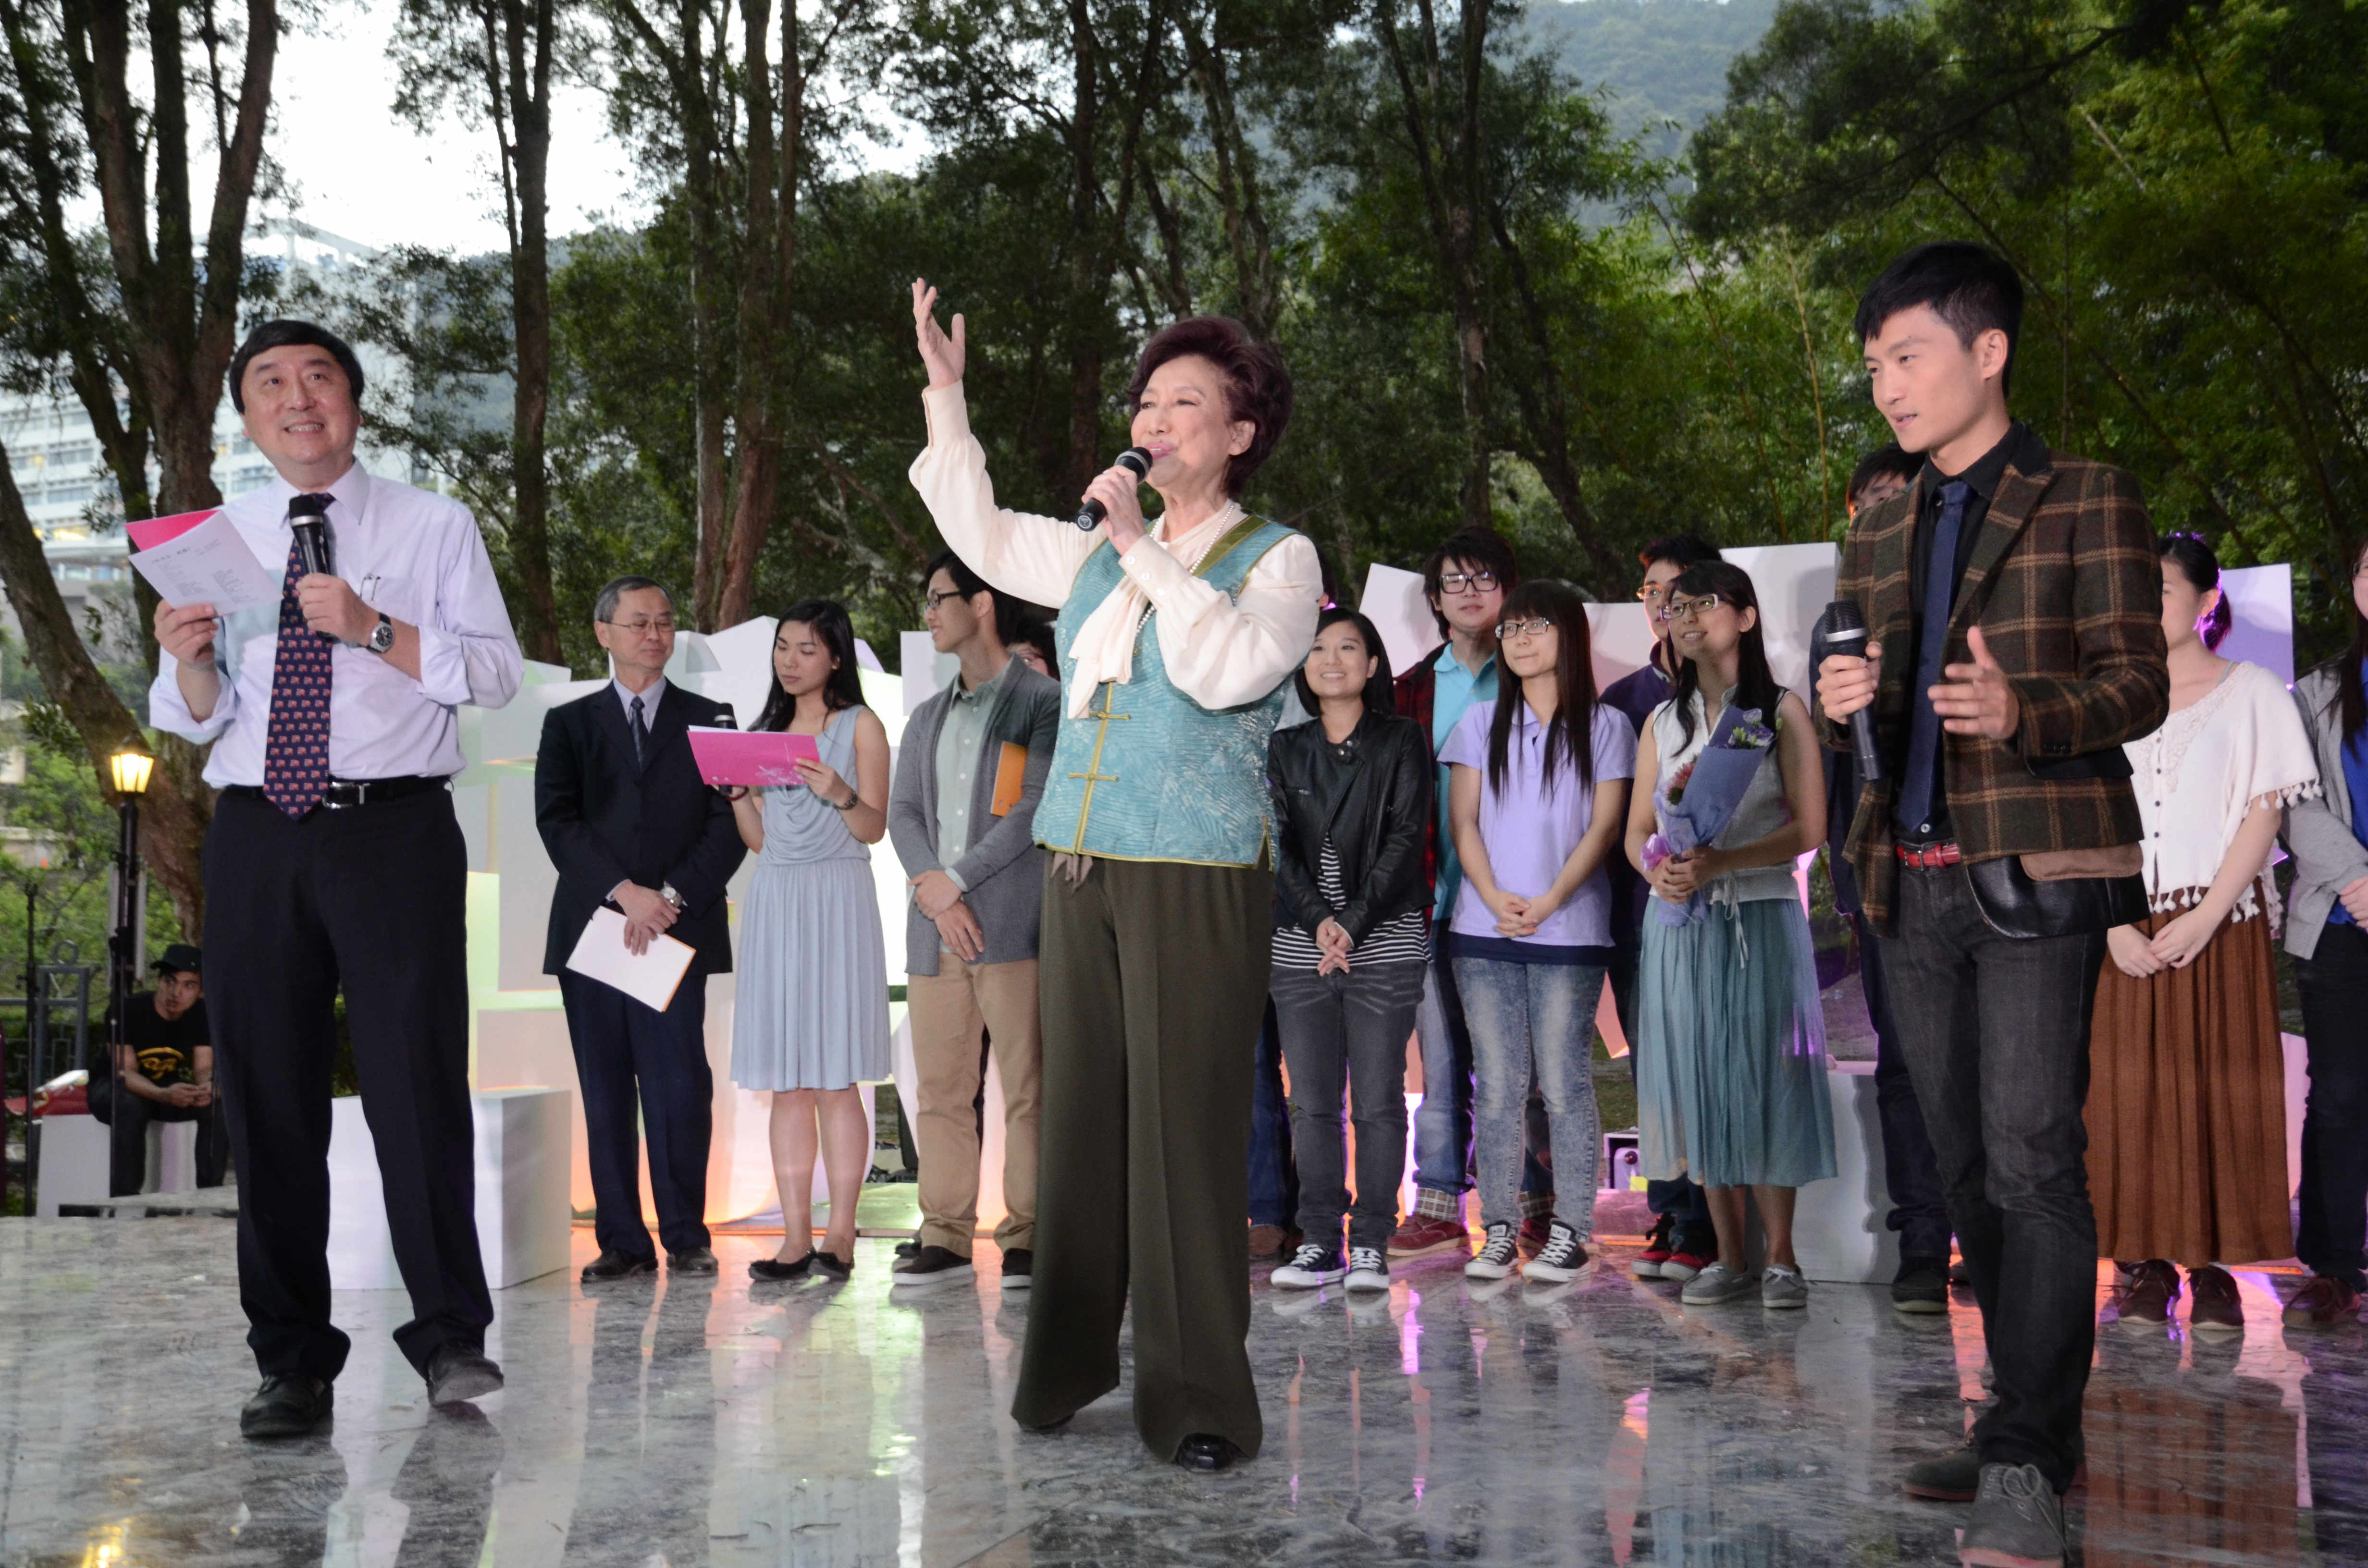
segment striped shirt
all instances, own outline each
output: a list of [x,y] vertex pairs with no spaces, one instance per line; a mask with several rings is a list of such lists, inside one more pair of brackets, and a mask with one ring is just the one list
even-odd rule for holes
[[[1351,966],[1400,961],[1427,962],[1430,956],[1427,911],[1418,907],[1368,932],[1364,939],[1351,946]],[[1272,939],[1271,962],[1281,968],[1315,970],[1321,966],[1323,950],[1309,933],[1296,925],[1277,927]],[[1328,836],[1321,846],[1316,887],[1325,903],[1336,911],[1345,907],[1348,898],[1339,854]]]

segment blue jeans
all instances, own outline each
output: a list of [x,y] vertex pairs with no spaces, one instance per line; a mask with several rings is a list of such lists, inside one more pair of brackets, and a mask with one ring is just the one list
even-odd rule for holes
[[[1442,951],[1436,954],[1428,971],[1416,1020],[1423,1067],[1424,1091],[1414,1119],[1417,1187],[1458,1199],[1472,1187],[1474,1060],[1464,1012],[1451,961]],[[1551,1197],[1555,1187],[1553,1175],[1537,1154],[1547,1143],[1542,1110],[1529,1117],[1520,1191]],[[1434,940],[1443,949],[1448,935],[1442,928],[1434,932]]]
[[1586,1240],[1591,1240],[1594,1198],[1600,1176],[1601,1127],[1591,1076],[1591,1025],[1606,977],[1605,967],[1462,958],[1452,963],[1463,1002],[1476,1070],[1474,1135],[1484,1220],[1519,1224],[1524,1108],[1532,1072],[1543,1097],[1557,1183],[1555,1215]]
[[1256,1049],[1247,1169],[1249,1187],[1248,1222],[1288,1229],[1294,1223],[1300,1202],[1299,1183],[1293,1155],[1290,1113],[1281,1081],[1282,1057],[1276,1009],[1269,996]]

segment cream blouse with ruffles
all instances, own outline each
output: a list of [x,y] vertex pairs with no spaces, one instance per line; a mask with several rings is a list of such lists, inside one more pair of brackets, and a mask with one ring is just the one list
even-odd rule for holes
[[[2192,906],[2209,890],[2246,816],[2258,805],[2283,807],[2321,793],[2317,761],[2293,698],[2273,674],[2253,664],[2237,660],[2203,699],[2170,715],[2157,732],[2125,744],[2144,827],[2144,871],[2152,912],[2158,914]],[[2248,920],[2277,902],[2266,855],[2229,917],[2232,923]]]

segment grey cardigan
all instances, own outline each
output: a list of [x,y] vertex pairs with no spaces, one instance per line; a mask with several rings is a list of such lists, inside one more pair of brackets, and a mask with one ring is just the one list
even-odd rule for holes
[[[1036,958],[1042,889],[1043,856],[1032,841],[1032,820],[1049,773],[1060,719],[1061,687],[1016,660],[1008,665],[985,730],[988,752],[1007,742],[1026,747],[1021,799],[1000,819],[990,814],[997,767],[982,765],[974,771],[972,844],[951,869],[967,888],[963,897],[981,926],[985,943],[980,962],[999,963]],[[939,855],[937,744],[951,699],[951,687],[930,697],[908,718],[902,738],[887,812],[890,838],[908,879],[943,867]],[[935,923],[908,900],[907,972],[929,977],[939,973],[941,937]]]
[[2295,683],[2294,694],[2319,767],[2321,792],[2317,798],[2296,801],[2285,811],[2283,836],[2294,863],[2294,876],[2288,900],[2285,949],[2294,959],[2308,960],[2342,888],[2368,874],[2368,849],[2352,832],[2352,806],[2342,762],[2343,741],[2337,668],[2330,663],[2311,671]]

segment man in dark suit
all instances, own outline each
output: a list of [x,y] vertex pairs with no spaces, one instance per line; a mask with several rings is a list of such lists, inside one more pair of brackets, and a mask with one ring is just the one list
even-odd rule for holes
[[1856,319],[1875,404],[1922,466],[1908,489],[1856,515],[1843,547],[1836,597],[1859,602],[1872,635],[1861,658],[1828,654],[1818,674],[1825,744],[1848,750],[1850,715],[1871,708],[1885,777],[1864,784],[1849,847],[1866,921],[1878,934],[1894,1016],[1984,1323],[1998,1396],[1964,1452],[1912,1467],[1912,1493],[1974,1499],[1960,1551],[1965,1562],[2061,1563],[2066,1547],[2060,1500],[2081,1460],[2081,1405],[2093,1347],[2097,1234],[2086,1178],[2083,1121],[2090,1009],[2109,926],[2145,916],[2139,816],[2123,745],[2161,724],[2169,700],[2153,534],[2134,478],[2118,469],[2052,449],[2006,409],[2023,290],[2013,267],[1976,244],[1942,242],[1904,254],[1865,292]]
[[[677,628],[671,595],[649,577],[625,576],[605,585],[595,603],[595,634],[612,657],[613,679],[600,690],[553,710],[546,719],[537,759],[537,825],[559,873],[549,925],[544,971],[559,977],[582,1094],[600,1255],[582,1271],[586,1283],[654,1273],[657,1263],[639,1202],[637,1112],[648,1133],[651,1184],[671,1270],[711,1275],[718,1268],[703,1218],[713,1082],[704,1046],[705,977],[732,970],[725,886],[746,853],[726,799],[701,780],[686,733],[689,725],[732,725],[731,709],[666,681]],[[661,934],[691,946],[695,957],[664,1013],[564,966],[587,925],[605,903],[623,913],[627,948],[640,953]]]

